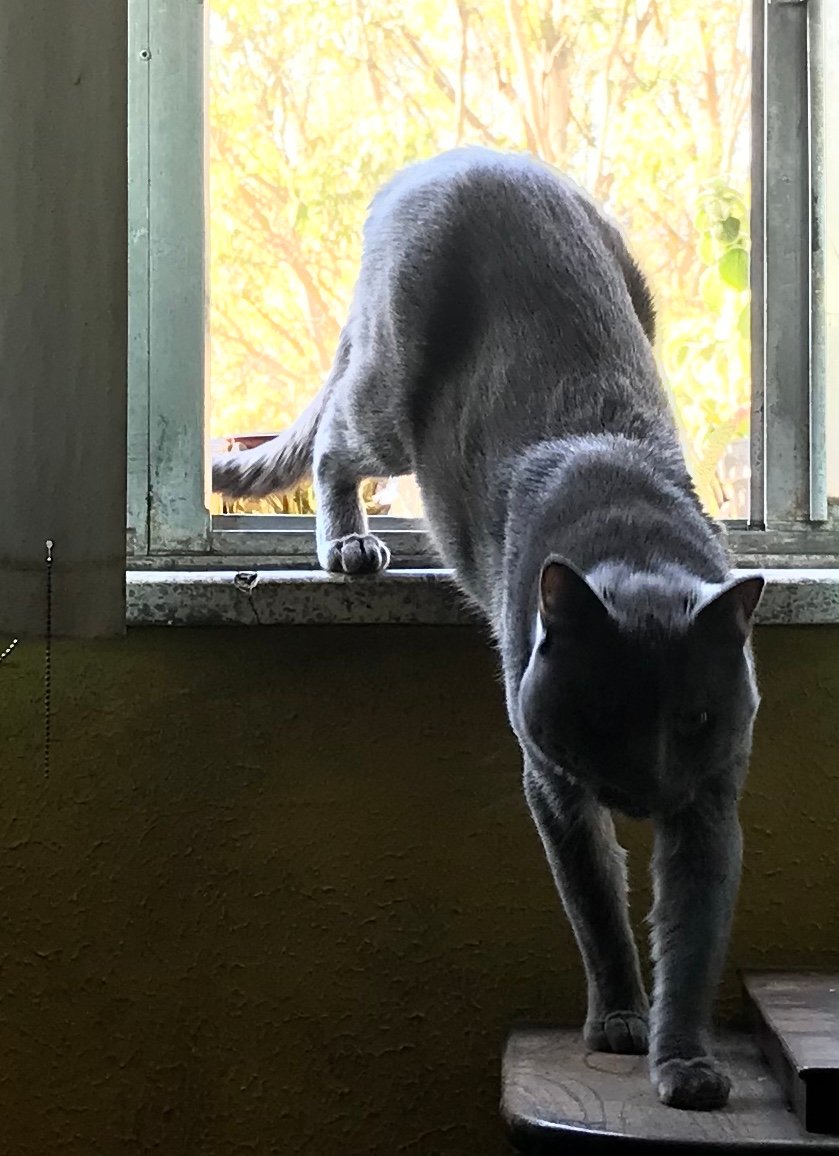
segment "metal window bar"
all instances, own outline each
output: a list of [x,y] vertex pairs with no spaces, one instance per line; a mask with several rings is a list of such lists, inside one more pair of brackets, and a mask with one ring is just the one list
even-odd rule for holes
[[129,18],[128,39],[129,66],[128,105],[128,217],[129,221],[128,256],[129,279],[128,290],[128,467],[127,490],[127,548],[129,556],[142,556],[148,552],[149,466],[149,204],[149,13],[147,0],[130,0],[128,11]]
[[[206,49],[207,3],[200,0],[130,0],[130,62],[131,296],[129,547],[133,564],[231,564],[234,558],[299,568],[315,564],[313,517],[208,514],[205,373]],[[732,547],[743,564],[830,564],[839,550],[839,522],[829,521],[825,494],[824,365],[820,294],[823,286],[822,125],[824,95],[821,68],[821,0],[754,0],[753,25],[752,394],[751,509],[749,523],[728,523]],[[376,516],[371,524],[390,543],[397,566],[437,565],[429,536],[419,522]]]
[[808,50],[809,72],[811,214],[811,271],[810,390],[809,397],[810,419],[810,521],[824,524],[829,518],[827,475],[827,424],[826,419],[827,393],[826,334],[826,201],[825,182],[827,115],[825,72],[827,61],[826,51],[824,0],[810,0],[808,12]]
[[752,11],[751,154],[751,235],[752,241],[750,267],[751,315],[750,337],[751,345],[750,496],[748,526],[756,530],[764,530],[766,525],[766,488],[765,459],[766,437],[764,400],[765,390],[765,296],[764,275],[765,261],[764,122],[766,65],[765,58],[765,0],[753,0]]
[[813,88],[820,93],[820,56],[818,40],[811,35],[820,0],[767,0],[764,10],[762,176],[764,238],[763,305],[764,342],[765,520],[768,528],[795,528],[827,517],[824,489],[824,381],[816,376],[813,356],[815,183],[813,177],[820,170],[821,120],[812,104]]

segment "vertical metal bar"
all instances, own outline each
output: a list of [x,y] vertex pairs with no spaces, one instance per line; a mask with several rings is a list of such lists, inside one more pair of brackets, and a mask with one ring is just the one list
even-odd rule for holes
[[128,346],[127,551],[130,557],[144,555],[148,550],[149,484],[149,73],[150,69],[149,0],[130,0],[128,38],[128,212],[129,224],[128,247]]
[[205,81],[204,58],[208,5],[196,0],[150,0],[150,303],[149,312],[150,414],[150,548],[152,552],[187,553],[206,551],[210,537],[210,516],[206,506],[204,451],[206,334],[205,283]]
[[211,206],[210,165],[210,77],[209,62],[210,40],[210,0],[199,0],[202,10],[201,40],[202,132],[202,192],[203,200],[201,225],[203,241],[203,263],[202,302],[204,322],[203,331],[203,350],[201,450],[202,469],[203,504],[207,512],[207,536],[211,536],[212,528],[211,502],[212,498],[212,470],[211,455],[208,451],[209,444],[211,399],[210,376],[211,337],[209,320],[210,316],[210,282],[209,278],[211,234],[210,219]]
[[765,172],[765,121],[764,117],[766,69],[765,50],[765,0],[753,0],[752,8],[751,119],[751,250],[750,273],[751,307],[751,409],[750,432],[750,496],[748,522],[751,527],[762,529],[766,523],[766,488],[765,365]]
[[[824,231],[825,278],[824,287],[826,429],[827,433],[826,461],[827,471],[826,480],[829,504],[839,499],[839,119],[834,115],[823,123],[824,193],[822,223]],[[822,65],[824,90],[832,92],[834,110],[839,92],[839,6],[834,2],[821,5],[823,41]]]
[[764,138],[765,334],[766,524],[771,527],[795,527],[808,519],[810,512],[810,342],[811,222],[808,77],[807,72],[808,29],[807,4],[798,0],[768,0],[765,9],[765,134]]
[[810,144],[810,166],[812,197],[811,332],[810,371],[810,519],[816,523],[828,520],[826,410],[825,270],[825,106],[823,0],[810,0],[808,7],[808,48],[811,121]]

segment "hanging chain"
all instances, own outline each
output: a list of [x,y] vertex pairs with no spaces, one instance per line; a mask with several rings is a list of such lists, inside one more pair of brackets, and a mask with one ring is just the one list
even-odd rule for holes
[[52,630],[52,586],[53,540],[47,539],[45,543],[46,551],[46,599],[45,622],[44,679],[44,742],[43,755],[44,775],[48,777],[50,770],[51,740],[51,692],[52,672],[51,668]]
[[14,638],[8,646],[0,654],[0,663],[8,657],[18,644],[19,640],[20,639]]
[[[46,554],[45,562],[46,568],[45,640],[43,685],[44,729],[43,764],[45,777],[50,774],[51,737],[52,645],[52,612],[53,590],[52,570],[53,558],[52,552],[54,541],[48,538],[45,542]],[[19,639],[15,638],[0,654],[0,664],[7,658],[18,645]]]

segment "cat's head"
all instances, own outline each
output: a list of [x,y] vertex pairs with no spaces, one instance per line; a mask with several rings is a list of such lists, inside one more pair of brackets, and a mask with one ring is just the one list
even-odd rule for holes
[[618,564],[603,564],[586,577],[562,558],[550,557],[542,567],[538,593],[538,614],[533,651],[519,689],[518,716],[524,745],[591,788],[603,803],[637,816],[674,811],[688,804],[705,788],[737,789],[745,772],[758,696],[748,642],[753,616],[765,584],[760,576],[733,578],[721,585],[706,584],[678,567],[664,567],[655,574],[636,572]]

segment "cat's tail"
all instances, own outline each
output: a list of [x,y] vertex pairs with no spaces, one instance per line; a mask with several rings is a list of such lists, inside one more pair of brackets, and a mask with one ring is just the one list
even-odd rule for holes
[[309,477],[311,473],[316,434],[328,400],[349,363],[351,342],[349,331],[346,326],[341,332],[333,365],[320,392],[289,428],[258,447],[214,455],[212,466],[212,491],[231,498],[262,497],[290,489]]
[[231,498],[262,497],[290,489],[309,476],[311,472],[315,438],[326,399],[326,389],[323,389],[290,427],[262,445],[247,450],[228,452],[214,455],[212,465],[212,491]]

